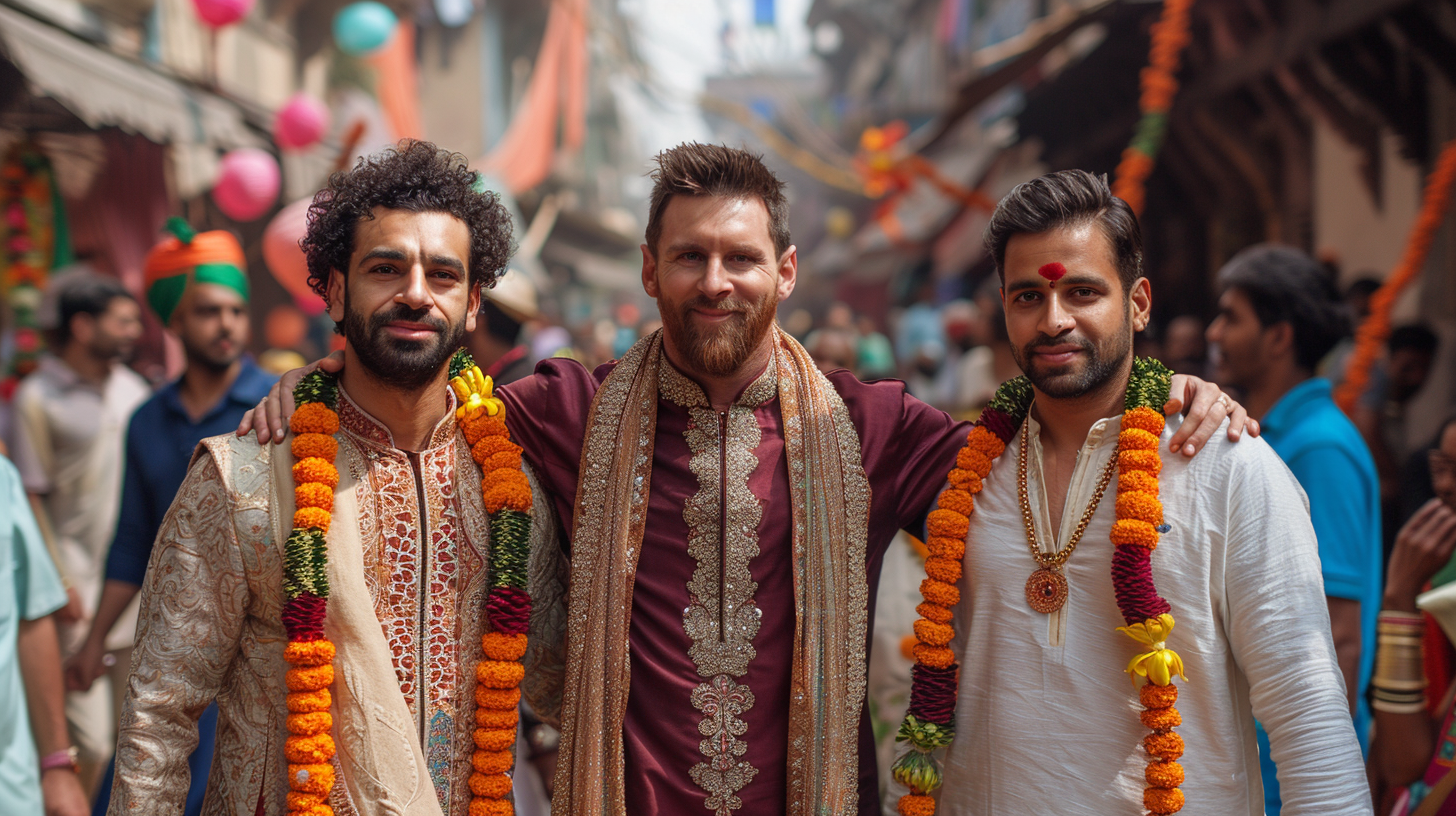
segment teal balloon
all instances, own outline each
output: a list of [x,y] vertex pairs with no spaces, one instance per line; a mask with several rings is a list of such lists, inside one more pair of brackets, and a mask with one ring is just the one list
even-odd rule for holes
[[370,0],[349,4],[339,11],[333,19],[332,32],[335,43],[344,52],[354,56],[362,56],[378,50],[388,42],[397,23],[397,18],[390,8],[381,3]]

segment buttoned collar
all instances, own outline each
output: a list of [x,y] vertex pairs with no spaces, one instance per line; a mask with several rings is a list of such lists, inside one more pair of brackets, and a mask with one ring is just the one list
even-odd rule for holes
[[[200,424],[228,408],[230,404],[250,408],[257,404],[268,392],[275,379],[256,365],[249,357],[242,357],[240,372],[222,399],[194,424]],[[180,400],[180,378],[169,383],[158,391],[158,397],[168,410],[192,423],[190,416]]]

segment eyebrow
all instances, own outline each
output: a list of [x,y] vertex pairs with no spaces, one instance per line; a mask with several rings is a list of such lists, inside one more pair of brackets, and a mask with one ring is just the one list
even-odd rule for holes
[[[1057,284],[1066,287],[1086,286],[1099,287],[1105,287],[1105,281],[1098,277],[1084,274],[1071,273],[1055,281]],[[1036,280],[1027,279],[1006,286],[1005,290],[1008,295],[1031,289],[1037,289],[1047,285],[1046,279]]]
[[[401,251],[382,247],[373,249],[360,259],[360,264],[373,259],[379,259],[403,262],[409,260],[409,256]],[[464,263],[452,256],[446,255],[430,255],[426,259],[431,266],[439,267],[443,266],[457,271],[464,272]]]

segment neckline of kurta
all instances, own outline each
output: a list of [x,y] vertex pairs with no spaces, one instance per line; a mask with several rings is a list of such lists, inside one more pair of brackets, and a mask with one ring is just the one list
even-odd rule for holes
[[[341,429],[360,440],[402,455],[410,453],[399,449],[395,444],[392,434],[383,423],[357,404],[340,384],[338,388],[338,412]],[[453,392],[447,389],[447,410],[431,431],[425,448],[417,452],[421,454],[441,448],[452,441],[456,432],[455,416],[456,400]]]
[[[711,407],[705,392],[699,384],[678,369],[668,358],[667,353],[662,353],[659,362],[659,392],[663,398],[683,408],[707,408]],[[747,385],[734,400],[734,407],[753,409],[776,397],[778,392],[777,357],[776,351],[761,374]]]

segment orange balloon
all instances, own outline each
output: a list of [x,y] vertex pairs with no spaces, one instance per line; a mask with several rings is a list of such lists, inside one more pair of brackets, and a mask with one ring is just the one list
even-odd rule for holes
[[271,273],[292,297],[299,308],[308,315],[315,316],[325,311],[324,301],[309,286],[306,258],[298,243],[305,235],[307,228],[307,213],[312,200],[307,198],[292,203],[280,210],[269,223],[263,235],[262,250],[265,263]]

